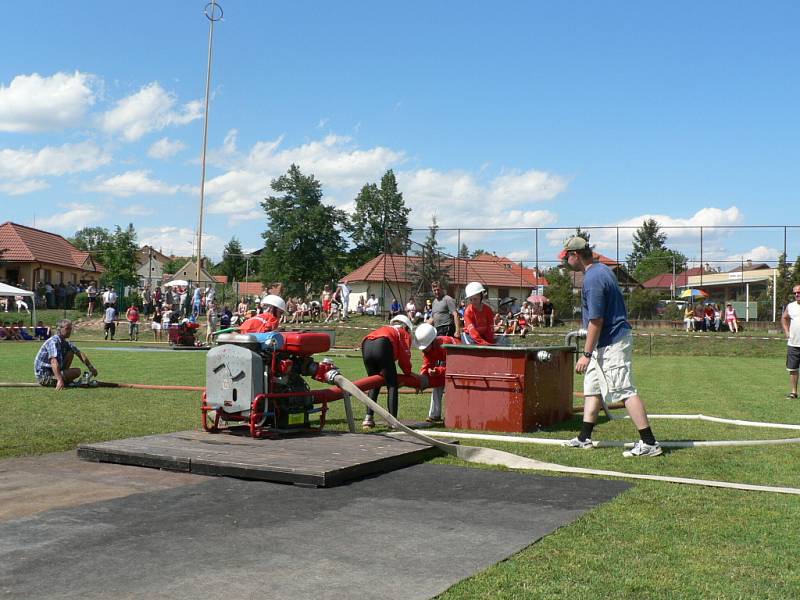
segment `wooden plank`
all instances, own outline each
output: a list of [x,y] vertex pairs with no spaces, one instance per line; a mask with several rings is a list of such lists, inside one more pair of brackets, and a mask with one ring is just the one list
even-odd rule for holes
[[410,438],[377,434],[328,433],[291,436],[278,439],[254,440],[246,436],[226,433],[213,434],[197,431],[180,432],[80,445],[77,455],[84,460],[159,468],[210,476],[223,476],[325,487],[340,484],[353,479],[401,468],[440,454],[439,449]]

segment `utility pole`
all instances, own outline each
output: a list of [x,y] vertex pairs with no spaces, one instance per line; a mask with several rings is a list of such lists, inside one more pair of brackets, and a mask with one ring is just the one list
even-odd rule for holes
[[208,121],[211,75],[213,37],[214,23],[222,19],[223,15],[222,7],[215,0],[211,0],[206,6],[204,12],[210,23],[208,45],[207,72],[205,96],[203,140],[202,146],[199,220],[197,244],[197,265],[196,274],[197,284],[199,285],[201,272],[202,258],[202,240],[206,167],[207,140],[208,134]]

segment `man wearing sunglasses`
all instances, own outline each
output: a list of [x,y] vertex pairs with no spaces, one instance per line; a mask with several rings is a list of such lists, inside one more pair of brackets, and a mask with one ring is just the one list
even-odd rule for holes
[[788,304],[782,315],[782,325],[787,338],[787,357],[786,368],[790,375],[791,392],[786,395],[787,399],[798,399],[798,370],[800,370],[800,285],[795,285],[793,288],[794,301]]

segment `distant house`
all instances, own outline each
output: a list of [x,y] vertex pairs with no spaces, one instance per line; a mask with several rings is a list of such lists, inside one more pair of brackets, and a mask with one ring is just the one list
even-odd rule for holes
[[[448,270],[448,294],[455,298],[463,296],[463,286],[472,281],[480,281],[487,290],[490,301],[496,307],[499,299],[514,297],[521,303],[537,286],[547,286],[547,281],[533,269],[523,267],[508,258],[491,255],[482,255],[472,259],[446,258],[441,265]],[[412,290],[414,267],[421,259],[417,256],[380,254],[340,279],[348,282],[351,292],[349,299],[350,310],[355,310],[360,296],[367,297],[374,293],[385,309],[395,298],[403,304],[411,297],[430,297],[430,290]]]
[[674,274],[668,273],[657,275],[641,284],[644,289],[661,290],[671,294],[678,295],[681,289],[686,287],[689,278],[700,275],[703,271],[703,267],[696,267]]
[[84,284],[98,281],[105,269],[86,252],[80,251],[61,235],[6,221],[0,227],[0,281],[6,281],[12,285],[29,289],[41,282],[55,285],[63,283]]
[[179,279],[188,281],[190,285],[197,285],[203,287],[216,284],[215,278],[207,269],[207,260],[203,259],[202,265],[199,278],[198,278],[196,258],[191,258],[174,273],[168,274],[163,274],[164,281],[168,280]]
[[144,245],[138,250],[136,255],[137,267],[137,272],[140,288],[147,284],[152,287],[162,282],[164,273],[164,266],[172,259],[148,245]]
[[[623,264],[599,253],[593,251],[593,255],[596,262],[600,262],[606,265],[613,271],[620,286],[625,292],[630,292],[636,289],[644,286],[631,276]],[[567,271],[572,280],[573,291],[579,292],[582,288],[584,277],[584,273],[579,271],[568,271]]]

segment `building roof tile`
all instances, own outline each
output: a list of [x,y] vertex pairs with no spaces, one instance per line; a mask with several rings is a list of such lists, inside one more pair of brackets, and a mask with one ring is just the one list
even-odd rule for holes
[[99,273],[104,271],[103,267],[91,258],[90,254],[79,250],[63,237],[57,234],[10,222],[0,223],[0,249],[3,249],[2,260],[9,262],[39,262]]

